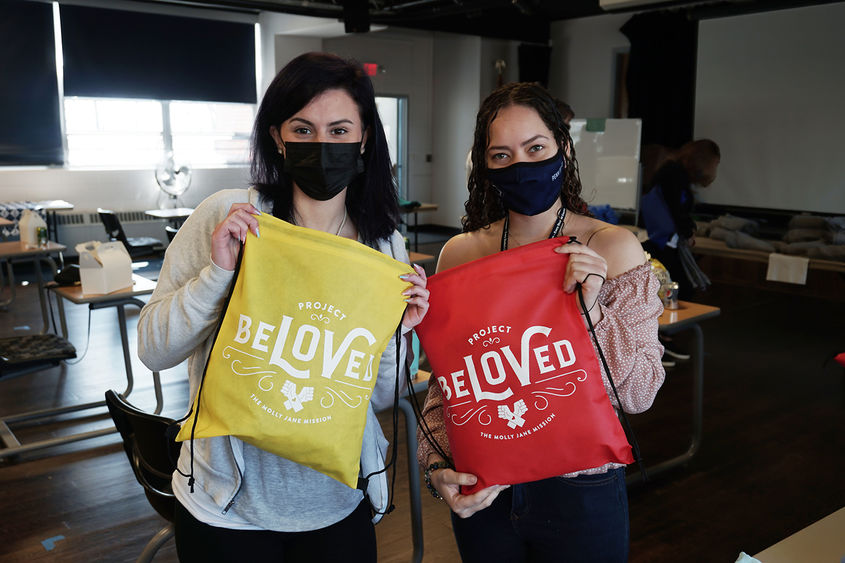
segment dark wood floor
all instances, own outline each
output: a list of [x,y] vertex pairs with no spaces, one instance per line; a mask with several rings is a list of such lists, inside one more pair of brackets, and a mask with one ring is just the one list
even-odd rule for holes
[[[698,300],[722,307],[722,316],[705,322],[705,436],[699,455],[687,465],[630,490],[631,562],[732,562],[742,550],[752,555],[845,505],[845,483],[840,473],[845,460],[845,372],[826,358],[845,350],[845,304],[746,289],[718,287]],[[153,512],[132,475],[116,434],[0,461],[0,561],[132,561],[164,522]],[[99,398],[107,387],[122,390],[125,383],[115,313],[110,309],[92,312],[91,345],[81,362],[11,379],[0,379],[0,416]],[[690,372],[683,364],[672,370],[651,411],[632,419],[647,463],[654,463],[685,450],[689,433]],[[409,561],[411,545],[404,456],[400,455],[395,511],[377,526],[381,562]],[[423,492],[425,562],[458,561],[445,505]],[[40,328],[40,315],[32,288],[19,288],[18,300],[0,314],[0,338]],[[14,427],[23,442],[82,429],[110,426],[100,410],[78,416],[75,425],[48,423]],[[184,366],[164,372],[165,415],[180,416],[188,401]],[[135,360],[136,388],[129,400],[150,410],[154,404],[150,373]],[[67,309],[72,342],[82,351],[86,341],[88,310],[71,304]],[[155,561],[176,561],[172,541],[161,550]],[[137,312],[128,310],[133,351]],[[390,421],[382,417],[388,433]],[[680,338],[675,346],[687,346]]]

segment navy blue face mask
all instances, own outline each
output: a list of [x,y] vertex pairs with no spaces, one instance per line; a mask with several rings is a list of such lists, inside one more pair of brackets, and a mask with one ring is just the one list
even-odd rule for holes
[[548,210],[560,196],[564,163],[560,150],[556,155],[548,159],[537,162],[521,162],[502,168],[487,170],[487,178],[500,193],[504,206],[508,209],[524,215],[533,216]]

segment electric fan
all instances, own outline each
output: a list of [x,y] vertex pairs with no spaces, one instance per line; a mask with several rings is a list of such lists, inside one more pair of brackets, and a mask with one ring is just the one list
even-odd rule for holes
[[180,207],[179,198],[190,186],[192,172],[190,166],[185,163],[181,163],[177,166],[172,152],[168,152],[162,161],[157,166],[155,172],[155,178],[158,185],[163,193],[167,194],[168,198],[161,207]]

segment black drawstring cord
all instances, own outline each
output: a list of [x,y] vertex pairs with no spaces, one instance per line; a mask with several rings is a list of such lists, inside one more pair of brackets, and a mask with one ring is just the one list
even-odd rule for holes
[[223,319],[227,310],[234,291],[234,287],[237,281],[241,265],[244,247],[244,243],[241,242],[232,281],[230,285],[214,335],[208,357],[207,356],[199,387],[193,407],[186,416],[174,422],[175,425],[187,419],[194,412],[194,418],[192,424],[190,438],[190,468],[188,474],[183,473],[177,466],[176,469],[179,474],[188,478],[188,484],[190,488],[190,492],[194,494],[194,485],[195,481],[194,472],[194,437],[199,415],[200,405],[200,399],[206,376],[210,357],[215,345],[222,325]]
[[[609,382],[617,402],[623,423],[630,440],[635,460],[637,463],[644,482],[649,480],[640,452],[639,446],[637,440],[621,402],[614,382],[610,372],[609,367],[597,338],[591,318],[589,314],[584,314],[587,320],[588,326]],[[587,311],[583,295],[581,282],[576,284],[579,301],[582,310]]]
[[[398,439],[398,408],[401,359],[400,356],[401,334],[401,322],[395,333],[395,345],[396,371],[394,391],[394,399],[392,415],[393,427],[393,438],[391,444],[392,451],[390,461],[381,469],[373,472],[363,477],[364,482],[369,482],[369,478],[380,473],[386,472],[389,468],[393,467],[390,489],[388,497],[388,505],[384,512],[376,510],[374,512],[380,515],[385,515],[391,513],[395,507],[393,503],[396,475],[396,467]],[[363,491],[366,493],[366,486]]]
[[445,460],[452,464],[451,457],[446,454],[444,449],[435,438],[422,413],[422,409],[414,392],[413,387],[413,379],[409,370],[407,377],[409,388],[409,401],[416,417],[418,428],[432,449]]

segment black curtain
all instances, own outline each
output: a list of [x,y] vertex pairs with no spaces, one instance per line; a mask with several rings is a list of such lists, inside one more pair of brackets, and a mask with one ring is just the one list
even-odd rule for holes
[[9,1],[0,3],[0,36],[2,43],[0,50],[0,165],[47,165],[62,164],[63,156],[58,87],[55,62],[55,47],[53,29],[52,5],[48,3]]
[[519,82],[538,82],[544,87],[548,87],[551,47],[544,45],[523,43],[518,46],[518,66]]
[[629,106],[628,117],[642,119],[642,145],[659,144],[671,147],[677,147],[692,139],[694,122],[694,103],[698,23],[680,12],[654,12],[635,15],[619,29],[629,40],[631,45],[626,82]]
[[61,4],[60,9],[64,62],[64,88],[66,96],[118,97],[256,103],[255,47],[254,25],[249,24],[96,8]]

